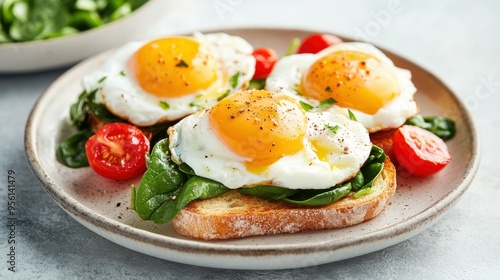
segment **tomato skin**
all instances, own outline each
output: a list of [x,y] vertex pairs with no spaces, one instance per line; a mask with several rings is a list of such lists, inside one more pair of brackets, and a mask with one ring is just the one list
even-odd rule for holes
[[263,79],[267,77],[271,72],[275,64],[279,58],[277,54],[273,49],[265,47],[266,48],[259,48],[255,50],[252,54],[256,60],[255,71],[253,78],[256,79]]
[[149,151],[150,143],[142,131],[135,126],[124,123],[110,123],[101,127],[96,134],[90,137],[87,141],[85,147],[89,164],[96,173],[106,178],[116,180],[126,180],[134,178],[142,174],[146,171],[146,161],[145,156]]
[[306,53],[310,53],[314,54],[332,45],[338,44],[343,42],[343,40],[336,36],[328,34],[312,34],[304,39],[297,52],[298,54]]
[[408,125],[403,125],[394,132],[393,137],[393,148],[395,157],[401,166],[407,171],[418,176],[429,176],[434,174],[441,170],[450,162],[451,158],[447,146],[444,141],[432,133],[419,127]]

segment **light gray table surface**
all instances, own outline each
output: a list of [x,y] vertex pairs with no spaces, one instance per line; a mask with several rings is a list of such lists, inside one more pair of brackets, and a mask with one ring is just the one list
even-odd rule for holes
[[[478,128],[482,150],[481,161],[477,174],[462,199],[435,224],[417,236],[393,246],[370,254],[338,262],[300,269],[273,271],[238,271],[198,267],[162,260],[135,252],[115,244],[90,231],[67,215],[45,192],[28,167],[23,144],[25,124],[31,109],[43,91],[68,68],[32,74],[16,75],[0,75],[0,172],[2,180],[0,184],[0,245],[2,249],[0,261],[0,279],[284,279],[500,279],[500,149],[499,140],[500,74],[500,2],[495,0],[471,1],[402,1],[270,1],[219,0],[201,1],[170,1],[164,18],[154,23],[155,32],[172,34],[204,29],[246,27],[296,28],[327,31],[355,38],[364,39],[396,52],[422,66],[438,76],[463,100],[473,117]],[[16,273],[7,270],[7,170],[16,171],[17,218],[16,239]],[[383,13],[395,4],[397,9],[384,18]]]

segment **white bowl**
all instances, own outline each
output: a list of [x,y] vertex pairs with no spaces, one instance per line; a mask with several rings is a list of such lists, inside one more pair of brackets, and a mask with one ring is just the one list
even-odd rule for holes
[[154,24],[165,11],[165,0],[150,0],[131,14],[117,21],[109,23],[97,28],[92,29],[73,35],[53,39],[25,42],[0,44],[0,74],[11,73],[25,73],[51,69],[71,65],[93,55],[123,44],[129,41],[144,38],[150,35],[151,28]]

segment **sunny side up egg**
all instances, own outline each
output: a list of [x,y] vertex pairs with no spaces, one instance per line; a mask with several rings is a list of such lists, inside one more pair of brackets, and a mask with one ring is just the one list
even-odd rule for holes
[[97,90],[95,99],[96,103],[102,103],[114,114],[138,126],[148,126],[163,122],[178,120],[203,108],[212,106],[220,99],[238,90],[245,89],[254,74],[255,60],[252,55],[253,47],[242,38],[222,33],[205,34],[197,33],[190,37],[166,37],[147,42],[135,42],[127,44],[116,51],[100,68],[83,78],[84,89],[88,92]]
[[280,186],[292,189],[325,189],[354,177],[368,157],[372,147],[367,130],[360,123],[353,121],[341,114],[334,114],[327,112],[306,112],[296,100],[287,95],[261,90],[246,90],[227,97],[211,108],[202,110],[183,119],[168,130],[172,160],[178,164],[187,163],[197,175],[217,181],[232,189],[261,184]]
[[[273,70],[266,81],[266,89],[285,93],[320,110],[335,111],[347,115],[349,110],[353,113],[357,120],[365,126],[369,132],[374,132],[399,127],[410,117],[418,113],[418,107],[414,99],[416,89],[411,80],[411,75],[410,71],[396,67],[392,61],[382,52],[369,43],[352,42],[354,43],[341,43],[329,47],[316,54],[297,54],[284,57],[276,63]],[[326,100],[334,100],[334,106],[328,106],[318,109],[320,102]]]

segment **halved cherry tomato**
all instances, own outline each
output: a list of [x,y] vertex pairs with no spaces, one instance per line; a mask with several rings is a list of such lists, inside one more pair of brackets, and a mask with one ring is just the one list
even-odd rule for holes
[[93,170],[100,175],[107,178],[117,180],[125,180],[133,178],[143,174],[146,170],[146,161],[145,156],[149,149],[150,145],[149,141],[141,131],[141,130],[132,125],[124,123],[110,123],[101,127],[98,132],[87,140],[85,148],[88,161]]
[[447,165],[451,159],[447,146],[444,141],[432,133],[419,127],[408,125],[404,125],[396,130],[393,135],[393,146],[394,154],[398,162],[406,171],[419,176],[429,176],[435,174]]
[[279,58],[277,54],[273,49],[269,48],[257,48],[252,54],[256,60],[255,73],[253,77],[255,79],[261,79],[265,78],[269,75]]
[[298,54],[305,53],[312,53],[314,54],[332,45],[344,42],[338,37],[333,35],[327,34],[312,34],[304,39],[297,52]]

